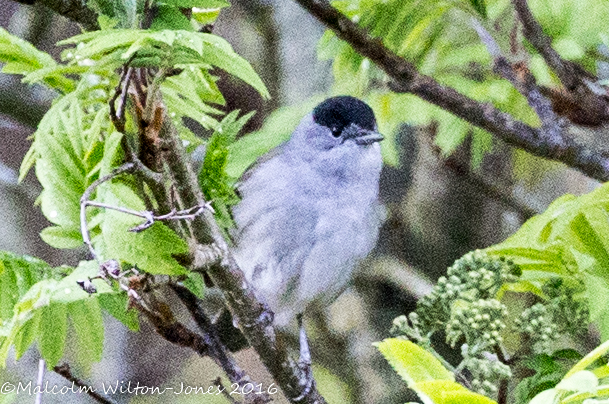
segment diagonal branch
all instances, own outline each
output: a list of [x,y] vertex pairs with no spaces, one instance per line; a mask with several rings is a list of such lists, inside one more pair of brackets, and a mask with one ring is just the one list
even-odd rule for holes
[[84,381],[73,374],[70,367],[67,363],[63,363],[58,365],[53,368],[54,371],[72,383],[79,388],[79,392],[84,392],[97,402],[103,404],[118,404],[115,400],[108,396],[98,392]]
[[[237,384],[243,392],[247,384],[252,384],[252,380],[249,377],[237,364],[226,347],[221,341],[217,329],[204,312],[201,304],[201,300],[189,290],[185,287],[179,284],[174,283],[170,285],[174,291],[185,305],[203,334],[203,338],[207,341],[208,347],[208,354],[225,372],[228,378],[232,384]],[[263,404],[271,401],[270,397],[266,394],[255,395],[247,394],[245,396],[246,401],[255,404]]]
[[80,24],[85,30],[89,31],[101,29],[97,21],[97,14],[86,6],[86,2],[79,0],[14,0],[14,1],[22,4],[31,5],[37,3],[44,5],[55,12]]
[[443,86],[431,77],[420,74],[414,65],[396,54],[383,45],[380,39],[373,38],[364,30],[325,1],[319,0],[295,0],[312,15],[334,32],[337,36],[351,45],[355,51],[370,59],[393,80],[391,86],[394,91],[411,93],[448,111],[474,125],[488,131],[512,146],[520,148],[537,156],[561,162],[582,172],[592,178],[602,181],[609,181],[609,157],[598,151],[577,143],[565,134],[564,128],[560,133],[550,134],[516,120],[510,115],[501,111],[489,104],[481,103],[461,94],[452,88]]
[[[192,223],[189,242],[193,255],[210,244],[217,251],[212,262],[203,262],[203,268],[191,268],[206,270],[215,285],[222,290],[233,316],[238,319],[239,327],[250,344],[255,349],[263,363],[290,401],[308,404],[324,404],[325,400],[317,390],[313,382],[313,387],[309,388],[310,380],[293,359],[289,356],[285,347],[278,343],[269,312],[258,300],[232,256],[221,231],[217,224],[211,211],[205,210]],[[192,206],[206,203],[191,166],[188,162],[182,142],[160,99],[160,94],[151,99],[157,105],[149,106],[153,112],[152,116],[161,116],[162,125],[158,134],[165,145],[163,157],[166,172],[175,188],[181,206]]]
[[502,77],[507,80],[526,98],[528,103],[534,110],[540,119],[542,124],[542,131],[548,139],[560,137],[565,125],[563,120],[553,111],[551,102],[542,94],[536,83],[535,79],[526,66],[518,65],[513,65],[503,54],[499,46],[491,35],[482,25],[478,20],[472,17],[472,24],[489,53],[493,57],[494,63],[493,70]]
[[534,17],[527,4],[527,0],[511,0],[514,6],[519,20],[522,24],[524,36],[528,41],[541,55],[548,65],[557,75],[564,86],[570,91],[574,90],[581,82],[580,75],[574,64],[561,58],[561,57],[551,45],[551,38],[544,33],[542,27]]

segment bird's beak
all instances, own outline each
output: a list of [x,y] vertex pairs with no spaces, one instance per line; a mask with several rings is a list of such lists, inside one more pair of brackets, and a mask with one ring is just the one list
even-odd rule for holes
[[355,143],[359,145],[370,145],[376,142],[381,142],[384,138],[381,134],[375,131],[360,130],[354,138]]

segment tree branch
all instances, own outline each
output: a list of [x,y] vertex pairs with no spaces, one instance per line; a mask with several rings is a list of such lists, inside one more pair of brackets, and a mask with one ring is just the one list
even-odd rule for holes
[[511,0],[514,6],[519,20],[522,24],[524,36],[528,41],[541,55],[548,65],[557,75],[564,86],[570,91],[574,90],[581,82],[580,75],[573,63],[565,60],[551,47],[551,38],[544,33],[541,26],[534,17],[528,5],[526,0]]
[[393,91],[411,93],[454,114],[472,124],[488,131],[509,144],[527,151],[537,156],[561,162],[579,170],[590,177],[602,181],[609,181],[609,157],[598,151],[576,143],[566,135],[564,129],[558,134],[546,132],[542,129],[537,129],[516,120],[510,115],[501,111],[489,104],[481,103],[459,93],[452,88],[443,86],[431,77],[420,74],[413,64],[400,57],[382,44],[381,40],[370,37],[365,30],[361,28],[325,1],[321,0],[295,0],[312,15],[334,32],[340,38],[348,43],[359,53],[377,64],[393,81],[390,86]]
[[118,404],[116,401],[109,397],[94,390],[86,383],[82,380],[73,375],[70,368],[68,364],[64,363],[56,366],[53,369],[54,371],[83,390],[88,395],[96,401],[102,404]]
[[[225,372],[231,383],[236,383],[243,389],[245,385],[252,382],[245,372],[238,366],[228,350],[221,341],[216,328],[211,322],[203,310],[200,299],[184,286],[173,283],[170,285],[174,291],[187,308],[195,321],[201,330],[208,346],[208,354]],[[270,397],[265,394],[255,396],[251,395],[245,395],[246,400],[250,402],[263,404],[270,401]]]
[[22,4],[30,5],[37,3],[44,5],[55,12],[80,24],[86,31],[99,30],[100,28],[97,19],[97,14],[86,6],[86,2],[79,0],[12,0]]
[[[288,354],[285,348],[278,343],[269,312],[257,299],[239,267],[230,253],[228,246],[211,212],[206,210],[193,220],[190,227],[191,232],[189,242],[193,255],[210,243],[219,254],[219,258],[203,264],[205,268],[191,268],[195,270],[206,270],[213,282],[223,293],[232,314],[237,319],[241,330],[277,383],[282,389],[287,398],[294,402],[294,398],[303,398],[297,402],[311,404],[321,404],[326,402],[314,386],[307,391],[309,380],[293,359]],[[152,116],[162,116],[162,125],[158,134],[165,145],[163,157],[166,172],[174,186],[181,206],[190,206],[205,202],[204,198],[175,127],[168,116],[159,94],[152,102],[157,103],[152,108]]]
[[482,25],[478,20],[472,17],[472,25],[494,60],[493,70],[505,79],[506,79],[526,98],[528,103],[535,111],[542,123],[542,130],[548,138],[556,138],[560,137],[563,130],[564,124],[563,120],[553,111],[551,102],[543,95],[537,85],[534,77],[524,65],[517,68],[511,64],[503,54],[500,48],[492,36]]

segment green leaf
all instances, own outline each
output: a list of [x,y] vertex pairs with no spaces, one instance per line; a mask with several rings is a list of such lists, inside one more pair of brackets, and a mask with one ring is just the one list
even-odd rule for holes
[[430,352],[407,340],[399,338],[391,338],[375,344],[379,350],[394,369],[407,383],[409,388],[415,391],[424,403],[443,404],[459,404],[463,403],[486,404],[496,404],[496,402],[482,395],[472,392],[454,381],[454,375],[443,366]]
[[89,298],[69,304],[68,309],[72,325],[76,332],[78,344],[77,349],[75,350],[81,364],[88,365],[101,360],[103,351],[104,331],[103,320],[101,312],[101,308],[97,299],[93,298]]
[[159,5],[156,15],[150,27],[151,30],[162,30],[166,29],[179,30],[194,31],[194,30],[189,20],[180,10],[173,6],[169,6]]
[[223,39],[212,34],[192,33],[181,31],[183,37],[178,41],[184,46],[188,47],[198,52],[203,62],[207,63],[226,71],[226,72],[239,78],[256,89],[264,98],[270,98],[270,95],[264,84],[248,62],[233,51],[229,43]]
[[35,148],[32,144],[24,157],[20,166],[18,182],[20,183],[25,179],[30,169],[34,166],[37,157]]
[[443,366],[433,355],[417,345],[405,339],[391,338],[375,344],[379,350],[394,369],[408,384],[411,387],[416,384],[425,381],[443,380],[450,381],[454,381],[454,375]]
[[[225,101],[216,84],[216,78],[201,68],[190,66],[182,71],[179,75],[167,78],[162,84],[161,89],[164,100],[168,108],[169,114],[172,119],[178,128],[182,130],[181,136],[183,140],[187,140],[191,143],[201,143],[203,142],[182,125],[182,117],[186,116],[191,118],[200,123],[204,127],[208,129],[216,129],[218,126],[218,121],[209,114],[218,115],[222,115],[223,112],[208,105],[212,103],[217,104],[224,105]],[[188,135],[182,133],[186,131]]]
[[54,304],[43,307],[39,326],[40,330],[39,347],[41,355],[45,361],[49,370],[55,366],[63,356],[65,346],[67,329],[67,306],[64,304]]
[[[152,274],[159,274],[174,275],[185,274],[186,270],[176,261],[173,255],[179,255],[188,253],[188,248],[185,242],[166,226],[156,221],[150,228],[138,233],[129,232],[130,229],[142,223],[143,219],[112,210],[106,210],[101,228],[103,240],[105,247],[104,256],[128,263]],[[141,200],[130,187],[117,181],[110,183],[104,183],[98,189],[99,198],[105,203],[110,205],[132,209],[138,211],[145,211],[145,206]]]
[[[9,74],[19,74],[24,76],[41,69],[50,68],[55,68],[57,65],[53,58],[48,54],[37,49],[28,42],[8,33],[5,29],[0,28],[0,63],[5,63],[2,72]],[[45,78],[44,82],[50,87],[66,93],[74,89],[74,82],[64,77],[56,76]]]
[[230,207],[236,204],[239,200],[233,186],[234,180],[226,172],[229,153],[229,145],[233,143],[237,134],[250,118],[253,116],[254,112],[245,115],[238,119],[237,118],[239,111],[234,111],[226,116],[212,136],[206,147],[205,157],[198,177],[201,188],[207,200],[213,201],[214,210],[220,226],[225,229],[233,228],[233,224]]
[[580,393],[584,392],[591,393],[595,393],[599,385],[598,379],[593,372],[585,370],[581,370],[562,380],[556,387],[557,390],[562,390]]
[[206,8],[193,8],[192,13],[192,19],[202,26],[213,24],[217,19],[220,13],[220,9]]
[[103,144],[102,139],[109,129],[108,108],[104,105],[84,105],[77,92],[58,99],[43,118],[34,136],[34,143],[22,170],[21,176],[36,155],[36,174],[43,188],[40,198],[41,208],[48,220],[55,225],[44,230],[41,235],[44,241],[58,248],[75,248],[81,246],[80,225],[80,198],[87,187],[97,178],[100,162],[103,156],[102,150]]
[[82,236],[78,227],[70,227],[53,226],[45,228],[41,231],[40,236],[45,242],[53,247],[61,249],[72,249],[77,248],[83,245]]
[[486,3],[485,0],[469,0],[469,2],[474,9],[482,18],[486,19],[487,17]]
[[132,331],[136,332],[139,331],[139,323],[136,309],[129,309],[128,297],[124,294],[103,294],[97,297],[101,307],[107,311],[111,315],[122,323]]
[[[270,96],[264,84],[248,62],[233,51],[229,43],[216,35],[180,30],[172,30],[152,31],[123,29],[119,30],[98,31],[75,36],[59,43],[61,45],[73,43],[83,43],[74,51],[75,60],[90,59],[114,67],[118,67],[133,56],[149,58],[151,54],[160,59],[165,67],[173,67],[178,64],[209,68],[211,66],[219,68],[241,79],[256,89],[265,99]],[[132,64],[138,65],[137,57]]]
[[230,3],[225,0],[164,0],[163,2],[168,5],[175,6],[173,7],[188,8],[195,7],[204,9],[208,9],[229,7]]
[[30,320],[26,322],[20,330],[16,337],[14,342],[15,350],[15,359],[19,360],[32,344],[40,333],[39,328],[40,320],[42,315],[42,311],[38,310]]
[[184,286],[190,290],[193,294],[202,299],[204,296],[205,284],[203,278],[201,274],[197,272],[189,272],[186,279],[183,282]]
[[497,404],[495,401],[483,395],[472,392],[454,381],[442,380],[432,380],[417,383],[415,392],[416,390],[418,394],[424,394],[432,400],[436,404],[461,404],[465,403],[470,404]]
[[[69,317],[76,331],[78,348],[77,356],[84,367],[88,367],[92,362],[100,359],[103,345],[103,326],[101,314],[101,304],[97,301],[103,296],[112,296],[119,293],[127,299],[123,290],[115,290],[102,280],[98,279],[92,281],[98,292],[90,296],[76,282],[95,276],[99,270],[99,264],[93,260],[80,263],[76,270],[65,267],[59,268],[65,272],[72,272],[58,280],[44,279],[33,284],[21,294],[19,301],[14,305],[12,318],[4,322],[3,333],[4,338],[0,338],[0,363],[4,366],[10,348],[13,344],[18,358],[36,341],[40,351],[50,368],[59,361],[63,355],[67,333],[67,322]],[[59,269],[46,271],[46,273],[57,273]],[[125,302],[123,312],[127,307]]]
[[136,19],[137,0],[87,0],[87,6],[94,11],[100,16],[104,16],[117,22],[119,28],[130,28],[134,26]]
[[14,307],[19,300],[25,295],[32,286],[41,280],[57,276],[57,271],[53,270],[48,264],[41,260],[28,256],[21,256],[8,252],[0,251],[0,323],[12,318],[14,314]]
[[606,297],[609,293],[609,275],[606,270],[609,263],[609,182],[587,194],[577,197],[567,194],[553,202],[543,214],[531,218],[512,236],[502,243],[487,249],[490,254],[497,254],[513,260],[523,269],[522,279],[526,281],[535,281],[542,283],[554,276],[560,276],[564,279],[581,279],[586,286],[585,292],[592,320],[598,324],[603,340],[609,339],[609,302]]

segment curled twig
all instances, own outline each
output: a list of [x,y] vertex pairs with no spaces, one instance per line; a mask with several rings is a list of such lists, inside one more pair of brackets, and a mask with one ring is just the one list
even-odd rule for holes
[[98,186],[124,173],[132,171],[136,166],[132,163],[127,163],[111,171],[109,174],[102,177],[93,182],[85,191],[82,196],[80,202],[80,218],[81,234],[84,242],[87,246],[94,259],[97,259],[97,255],[92,245],[89,232],[86,215],[86,210],[87,204]]
[[86,206],[98,207],[113,210],[146,219],[147,220],[143,223],[128,230],[131,232],[140,232],[152,226],[155,221],[174,220],[192,220],[202,213],[206,209],[213,210],[209,202],[180,211],[174,209],[169,213],[162,215],[156,215],[151,211],[138,211],[122,207],[115,206],[99,202],[91,201],[85,201]]

